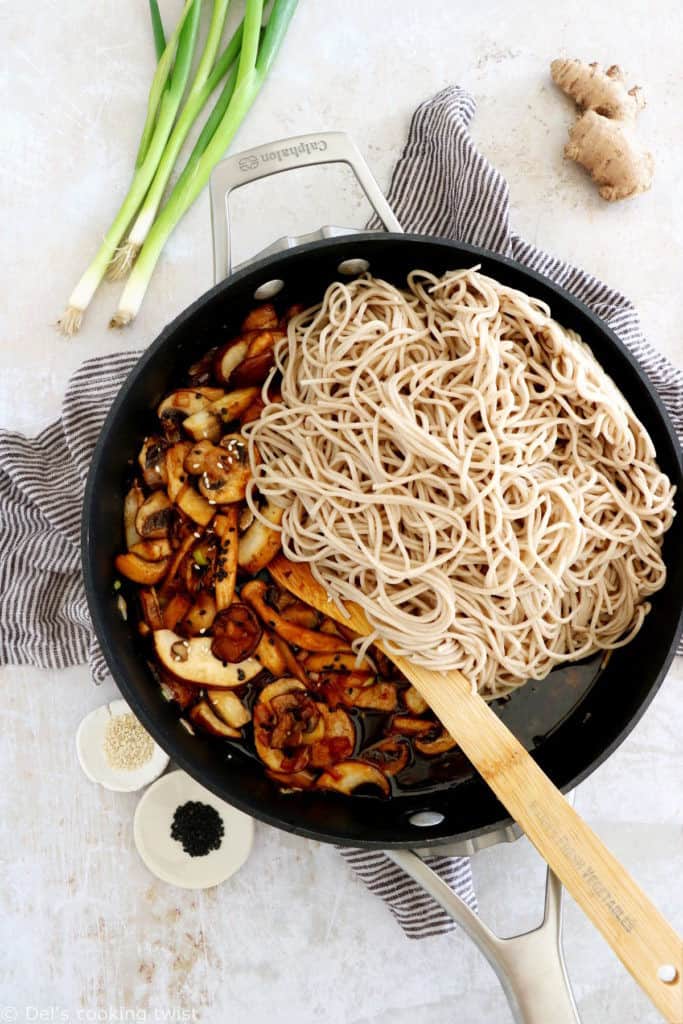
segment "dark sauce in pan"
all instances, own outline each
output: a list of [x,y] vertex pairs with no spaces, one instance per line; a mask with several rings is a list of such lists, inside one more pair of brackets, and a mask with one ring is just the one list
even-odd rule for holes
[[[543,680],[529,682],[509,695],[491,702],[493,709],[528,751],[534,750],[569,716],[584,699],[597,679],[606,661],[605,652],[598,652],[582,661],[557,667]],[[471,764],[458,747],[434,757],[421,756],[410,743],[411,755],[407,765],[398,775],[389,777],[392,795],[430,792],[455,786],[468,780],[476,773]],[[389,730],[392,713],[343,707],[355,724],[356,744],[352,757],[357,757],[369,746],[385,737]],[[211,744],[219,757],[230,763],[235,750],[264,767],[255,751],[252,723],[244,727],[242,740],[230,740],[212,736],[193,726],[198,741]],[[265,672],[235,691],[251,711],[261,688],[273,678]]]

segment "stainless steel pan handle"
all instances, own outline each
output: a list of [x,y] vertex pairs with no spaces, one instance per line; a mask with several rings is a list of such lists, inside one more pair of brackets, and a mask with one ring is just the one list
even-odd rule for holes
[[550,868],[547,873],[544,917],[540,926],[529,932],[508,938],[499,938],[416,853],[408,850],[389,850],[386,854],[405,871],[457,922],[486,958],[496,973],[510,1005],[515,1021],[519,1024],[581,1024],[567,974],[561,940],[561,913],[562,885]]
[[[350,167],[378,218],[388,231],[402,233],[402,229],[363,157],[352,139],[344,132],[321,132],[284,139],[239,153],[222,161],[212,173],[210,183],[211,210],[214,256],[214,278],[217,283],[232,273],[229,197],[232,191],[250,182],[295,168],[333,163],[344,163]],[[268,253],[286,249],[304,242],[340,234],[353,233],[354,229],[323,227],[318,231],[305,236],[287,237],[267,249]]]

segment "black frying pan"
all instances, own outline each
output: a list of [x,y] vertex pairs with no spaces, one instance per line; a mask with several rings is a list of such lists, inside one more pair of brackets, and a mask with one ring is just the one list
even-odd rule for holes
[[[95,630],[115,682],[148,730],[180,766],[216,794],[254,817],[281,828],[327,842],[388,849],[478,840],[510,824],[506,811],[464,760],[455,765],[456,777],[442,783],[433,776],[389,800],[371,796],[342,797],[317,792],[281,795],[250,756],[208,736],[191,736],[180,723],[173,707],[165,702],[146,660],[148,651],[132,624],[121,619],[112,585],[114,556],[123,548],[122,500],[131,464],[154,421],[154,409],[162,396],[180,382],[189,365],[209,348],[230,337],[254,303],[255,291],[263,298],[283,284],[277,301],[315,303],[338,273],[341,261],[366,260],[373,274],[402,286],[408,272],[418,267],[437,273],[479,263],[484,273],[547,302],[556,319],[582,336],[644,423],[655,443],[659,464],[677,486],[677,516],[664,544],[669,577],[637,637],[626,647],[615,652],[603,668],[600,656],[580,665],[557,669],[543,682],[530,684],[493,706],[558,787],[566,791],[588,776],[623,740],[639,719],[662,682],[675,651],[683,606],[683,518],[680,514],[682,471],[679,446],[664,407],[642,370],[616,336],[580,302],[545,278],[492,252],[447,240],[387,232],[326,237],[263,258],[216,285],[173,321],[150,346],[125,382],[107,418],[94,454],[84,500],[82,542],[85,585]],[[298,152],[289,141],[226,160],[239,183],[299,164],[343,159],[352,164],[368,196],[374,191],[371,177],[346,153],[336,153],[337,136],[323,135],[297,140]],[[227,236],[223,232],[216,242],[217,263],[229,265]],[[224,195],[214,192],[214,221],[221,220]],[[379,211],[385,223],[396,223],[384,205]]]

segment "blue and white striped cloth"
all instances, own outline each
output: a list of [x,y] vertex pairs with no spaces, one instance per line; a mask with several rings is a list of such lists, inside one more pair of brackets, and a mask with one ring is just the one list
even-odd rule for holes
[[[56,668],[89,662],[96,682],[104,679],[107,670],[92,631],[80,574],[79,529],[84,485],[94,445],[109,406],[140,353],[133,352],[88,360],[70,379],[60,419],[31,440],[11,432],[0,432],[0,596],[0,663]],[[458,87],[449,87],[419,107],[412,119],[408,139],[393,176],[388,198],[405,231],[448,237],[494,250],[544,274],[583,301],[616,332],[638,359],[664,401],[679,435],[683,439],[683,375],[649,345],[644,337],[635,310],[627,298],[589,274],[524,242],[510,227],[508,183],[475,147],[468,130],[475,110],[474,98]],[[447,931],[456,926],[440,907],[380,851],[344,850],[342,855],[372,892],[383,898],[408,937],[419,938]],[[443,856],[427,860],[471,907],[476,907],[469,859]]]

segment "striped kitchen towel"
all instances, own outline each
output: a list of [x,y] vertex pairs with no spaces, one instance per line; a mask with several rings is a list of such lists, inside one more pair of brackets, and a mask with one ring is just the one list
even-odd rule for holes
[[[79,517],[89,460],[108,407],[140,353],[127,353],[88,361],[72,377],[65,397],[61,419],[32,440],[10,432],[0,432],[0,526],[3,542],[0,557],[0,663],[59,668],[89,661],[95,680],[103,680],[107,669],[93,636],[80,575]],[[394,173],[388,198],[405,230],[451,238],[485,247],[514,258],[551,278],[594,310],[634,352],[665,402],[679,435],[683,438],[683,375],[645,341],[633,306],[624,296],[587,273],[528,244],[510,229],[508,185],[474,145],[468,130],[475,108],[473,98],[458,87],[449,87],[418,108],[413,117],[406,146]],[[455,924],[396,864],[380,853],[344,849],[345,859],[372,891],[383,898],[408,936],[415,938],[446,932]],[[468,858],[438,857],[427,860],[472,908],[476,903]]]

